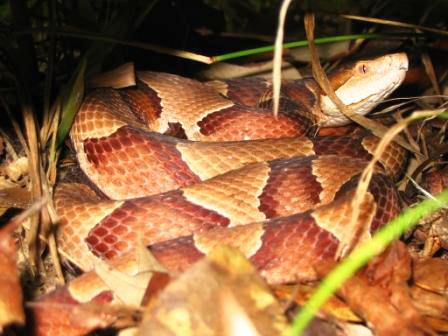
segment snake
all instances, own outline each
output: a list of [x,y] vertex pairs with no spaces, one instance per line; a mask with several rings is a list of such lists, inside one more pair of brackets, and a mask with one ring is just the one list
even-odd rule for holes
[[[254,265],[269,284],[276,284],[317,280],[316,266],[321,262],[339,260],[400,212],[399,195],[393,183],[400,175],[408,153],[392,142],[382,154],[359,210],[359,216],[352,224],[349,220],[354,211],[351,204],[360,175],[373,155],[379,139],[369,133],[362,132],[344,136],[312,136],[317,127],[334,127],[349,124],[350,120],[342,114],[313,78],[282,81],[279,116],[272,115],[273,91],[271,82],[260,78],[245,78],[222,81],[202,82],[172,74],[145,71],[136,73],[136,85],[124,89],[97,88],[86,96],[74,121],[70,136],[79,166],[87,183],[61,182],[55,190],[54,203],[59,219],[57,241],[61,255],[86,273],[41,300],[76,303],[85,302],[114,302],[117,298],[93,270],[97,260],[108,260],[115,269],[131,274],[138,273],[138,264],[133,256],[136,246],[143,243],[163,266],[173,272],[182,272],[218,245],[224,244],[238,248]],[[367,114],[395,90],[403,82],[408,66],[406,53],[394,53],[343,65],[327,75],[333,90],[347,107],[360,114]]]

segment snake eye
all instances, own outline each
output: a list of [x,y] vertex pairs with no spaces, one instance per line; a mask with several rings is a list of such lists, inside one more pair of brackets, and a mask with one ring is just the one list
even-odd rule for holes
[[368,66],[366,64],[362,64],[360,65],[359,65],[358,69],[359,73],[363,74],[364,76],[368,71]]

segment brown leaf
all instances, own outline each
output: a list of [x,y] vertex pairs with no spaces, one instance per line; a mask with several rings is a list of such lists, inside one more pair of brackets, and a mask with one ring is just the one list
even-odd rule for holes
[[[423,289],[417,286],[413,286],[410,291],[412,296],[413,302],[417,309],[426,317],[432,317],[441,321],[445,321],[446,326],[448,323],[448,302],[445,297],[436,293],[429,291]],[[441,330],[442,329],[437,328],[437,330],[442,331],[448,331],[445,328]]]
[[93,331],[108,327],[123,328],[131,326],[135,326],[139,319],[139,312],[134,309],[122,306],[90,302],[82,304],[75,304],[72,299],[68,297],[64,288],[60,288],[38,301],[29,303],[28,307],[32,309],[34,314],[33,319],[34,323],[33,330],[35,336],[59,335],[70,336],[78,336],[85,335]]
[[[73,280],[65,286],[59,288],[44,296],[40,297],[38,301],[28,304],[32,309],[34,320],[34,330],[37,335],[57,335],[63,331],[64,336],[79,335],[84,335],[94,330],[112,325],[118,328],[136,325],[136,321],[140,319],[139,308],[135,308],[141,303],[143,297],[151,288],[147,289],[148,285],[152,283],[153,278],[161,274],[162,268],[148,252],[140,251],[138,247],[137,250],[114,259],[108,264],[98,261],[94,271],[87,272]],[[135,307],[122,306],[122,302]]]
[[425,317],[426,320],[432,328],[440,332],[446,333],[447,331],[448,333],[448,321],[444,319],[440,319],[431,317]]
[[156,260],[149,250],[144,247],[143,243],[139,243],[135,252],[130,254],[135,254],[136,262],[138,265],[138,273],[130,275],[120,271],[113,266],[99,260],[95,261],[95,270],[96,274],[123,303],[130,305],[139,306],[144,298],[144,297],[148,295],[148,284],[151,284],[150,280],[152,279],[154,272],[159,273],[167,273],[166,269]]
[[241,253],[228,247],[221,246],[214,249],[208,256],[197,263],[184,273],[175,281],[171,282],[155,301],[148,308],[145,314],[145,318],[139,330],[139,335],[274,335],[278,335],[286,329],[286,321],[280,306],[254,268]]
[[431,335],[435,334],[412,303],[407,282],[410,275],[410,257],[405,245],[400,242],[395,242],[382,254],[369,263],[368,267],[347,281],[338,292],[355,312],[364,317],[374,329],[375,335]]
[[3,328],[10,324],[23,324],[25,321],[25,317],[22,302],[22,292],[18,276],[18,273],[16,265],[16,248],[11,233],[16,226],[16,222],[12,221],[0,230],[0,313],[0,333],[2,332]]
[[29,207],[31,204],[31,196],[30,191],[25,188],[19,187],[13,187],[0,190],[0,207],[9,208],[11,207],[24,209]]
[[424,289],[445,295],[445,298],[448,294],[448,260],[437,258],[423,258],[414,260],[413,278],[416,285]]
[[[314,286],[304,285],[279,285],[272,288],[275,295],[282,301],[293,301],[302,307],[311,296],[316,288]],[[333,296],[320,308],[320,312],[324,314],[341,320],[355,322],[361,322],[362,320],[352,311],[348,305],[338,298]]]
[[147,287],[144,295],[142,301],[142,305],[147,305],[153,299],[159,295],[162,290],[169,284],[170,280],[170,276],[166,273],[157,272],[153,272],[152,276]]

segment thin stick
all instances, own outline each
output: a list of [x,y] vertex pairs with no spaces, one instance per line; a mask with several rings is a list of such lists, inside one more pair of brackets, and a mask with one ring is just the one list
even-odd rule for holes
[[[83,39],[92,40],[111,43],[134,47],[146,50],[150,50],[156,52],[173,56],[192,60],[208,64],[212,64],[212,58],[187,51],[170,48],[151,44],[134,41],[126,41],[112,37],[108,36],[101,35],[90,32],[84,32],[56,31],[55,34],[59,36],[64,36]],[[32,34],[36,32],[48,32],[48,28],[35,28],[31,29],[26,29],[15,31],[14,33],[19,35],[24,34]]]
[[347,19],[354,20],[368,22],[385,25],[387,25],[405,28],[415,29],[423,31],[427,31],[433,33],[443,35],[448,35],[448,31],[440,29],[434,28],[402,22],[398,21],[382,19],[362,16],[354,15],[342,15],[340,16]]
[[282,3],[279,14],[279,21],[276,34],[273,64],[272,80],[273,82],[273,113],[276,118],[278,116],[281,84],[281,73],[282,53],[283,49],[282,47],[284,35],[284,28],[285,20],[288,8],[292,0],[284,0]]

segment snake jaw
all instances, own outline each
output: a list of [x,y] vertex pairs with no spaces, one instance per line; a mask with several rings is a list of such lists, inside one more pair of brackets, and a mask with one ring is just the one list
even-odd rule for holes
[[[329,79],[336,94],[348,108],[360,115],[364,115],[368,113],[395,90],[403,81],[408,67],[408,59],[406,53],[396,53],[379,57],[369,60],[362,60],[342,68],[336,72],[329,75]],[[321,94],[320,107],[322,112],[325,116],[321,124],[323,126],[339,126],[347,124],[351,121],[342,114],[328,96]]]

